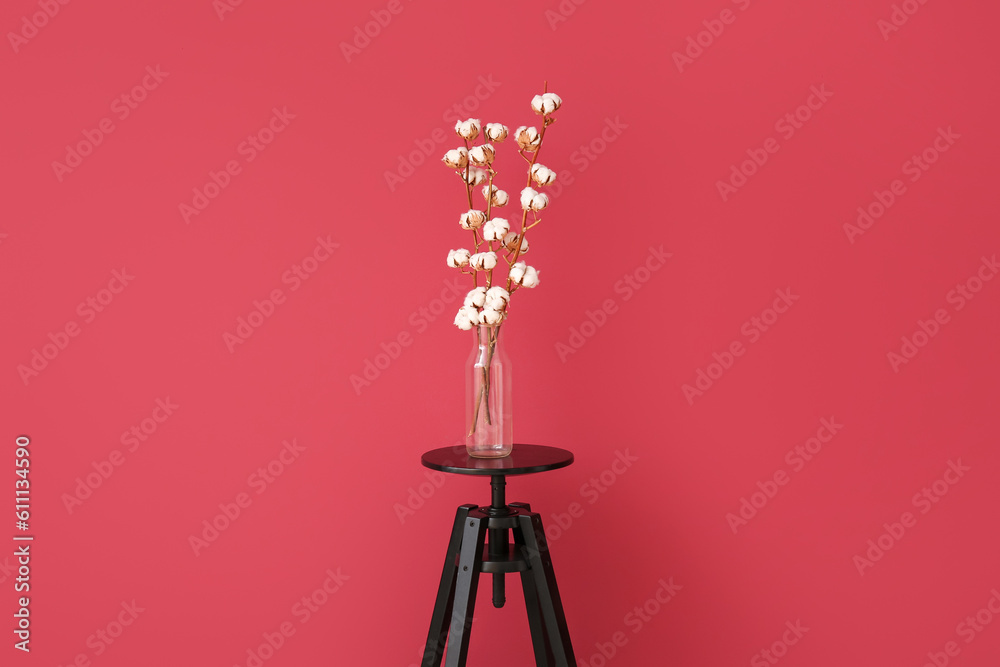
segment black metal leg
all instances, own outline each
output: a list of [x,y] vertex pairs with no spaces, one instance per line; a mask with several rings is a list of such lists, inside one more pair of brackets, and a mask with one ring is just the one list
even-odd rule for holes
[[532,576],[538,598],[538,603],[544,623],[545,632],[554,656],[555,667],[576,667],[576,662],[548,548],[540,515],[532,512],[519,512],[518,520],[521,536],[525,543],[523,552],[529,563],[529,572]]
[[476,505],[466,504],[458,508],[445,559],[442,576],[437,595],[421,667],[440,667],[452,614],[457,570],[465,526],[470,511],[477,509]]
[[486,519],[470,516],[463,521],[464,528],[455,584],[453,603],[454,608],[445,657],[445,667],[465,667],[483,554],[488,523]]
[[[507,512],[509,508],[506,504],[505,491],[506,484],[504,475],[491,475],[492,502],[490,509],[492,513]],[[506,556],[509,550],[508,535],[508,528],[489,529],[489,553],[491,557]],[[493,591],[492,600],[494,608],[502,608],[505,603],[505,573],[493,573]]]
[[[539,605],[538,597],[533,576],[531,569],[521,572],[521,581],[534,653],[536,667],[551,667],[553,663],[552,650],[545,629]],[[514,543],[521,554],[526,554],[523,532],[521,526],[512,530]],[[511,503],[511,507],[524,512],[530,512],[530,505],[526,503]]]

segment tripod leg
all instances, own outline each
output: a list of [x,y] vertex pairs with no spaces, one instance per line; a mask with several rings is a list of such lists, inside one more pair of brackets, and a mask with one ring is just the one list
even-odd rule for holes
[[468,516],[463,523],[464,528],[453,601],[454,609],[445,657],[445,667],[465,667],[481,566],[488,522],[486,518]]
[[[546,634],[534,580],[534,573],[529,569],[520,573],[525,604],[534,653],[536,667],[551,667],[553,663],[552,651]],[[525,541],[522,529],[520,525],[512,530],[514,543],[518,552],[526,556]],[[519,503],[514,503],[510,505],[522,511],[530,511],[530,505]]]
[[458,508],[447,551],[442,575],[436,599],[426,645],[420,667],[440,667],[448,632],[447,622],[452,614],[458,560],[461,548],[465,525],[469,512],[478,506],[466,504]]
[[563,608],[557,585],[549,551],[540,515],[532,512],[521,512],[518,518],[519,524],[525,544],[524,552],[529,564],[535,586],[547,636],[553,652],[555,667],[575,667],[576,661],[573,651]]

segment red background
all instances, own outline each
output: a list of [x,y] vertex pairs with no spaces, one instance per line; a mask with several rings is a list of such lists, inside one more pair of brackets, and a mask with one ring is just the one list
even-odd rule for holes
[[[464,206],[461,185],[437,160],[455,144],[452,111],[514,126],[538,122],[527,104],[545,82],[564,99],[540,160],[561,173],[527,259],[541,271],[541,287],[517,296],[506,329],[515,366],[516,440],[571,448],[578,460],[566,470],[509,480],[509,499],[532,502],[556,537],[551,547],[578,659],[584,665],[772,665],[759,651],[776,650],[783,665],[924,665],[932,657],[966,667],[994,665],[1000,653],[1000,623],[966,626],[1000,585],[995,443],[1000,281],[986,281],[970,301],[947,296],[1000,250],[996,221],[997,9],[994,3],[909,0],[906,23],[887,33],[891,0],[833,3],[692,0],[681,3],[402,3],[389,15],[386,3],[244,2],[222,16],[210,0],[164,3],[70,2],[34,32],[22,22],[43,9],[31,0],[10,0],[0,12],[4,214],[1,219],[3,498],[13,499],[15,436],[31,437],[31,654],[13,650],[14,573],[0,569],[5,665],[247,665],[268,632],[295,627],[266,665],[414,665],[425,634],[454,507],[489,501],[485,481],[451,477],[432,489],[418,456],[460,437],[469,336],[451,325],[455,303],[429,317],[452,274],[443,258],[466,239],[455,223]],[[531,653],[521,597],[512,583],[508,609],[493,610],[483,581],[469,664],[529,664]],[[179,209],[232,159],[240,170],[203,211],[186,221]],[[285,300],[245,342],[227,345],[224,336],[277,288]],[[197,555],[189,540],[243,492],[252,503]],[[107,117],[114,128],[75,169],[58,177],[53,165]],[[318,236],[340,245],[298,289],[281,277],[316,248]],[[844,231],[897,178],[906,189],[863,235]],[[238,146],[270,121],[275,107],[295,116],[251,162]],[[960,135],[915,182],[903,165],[934,143],[940,127]],[[167,398],[178,406],[133,452],[120,439]],[[78,307],[123,269],[134,277],[91,322]],[[292,610],[337,570],[349,579],[304,623]],[[825,418],[844,426],[800,469],[785,454],[814,436]],[[18,371],[71,321],[80,329],[36,376]],[[618,309],[572,354],[558,350],[607,298]],[[717,185],[772,138],[766,162],[724,199]],[[124,119],[114,102],[158,66],[166,75]],[[413,338],[368,386],[351,384],[401,332]],[[905,364],[889,360],[940,308],[947,319]],[[250,478],[293,440],[304,450],[263,488]],[[775,124],[809,100],[813,85],[832,94],[790,135]],[[66,505],[78,483],[114,456],[120,464],[86,499]],[[133,602],[144,611],[108,646],[93,637]],[[934,502],[913,499],[948,470],[950,460],[969,469]],[[523,176],[509,143],[500,152],[501,185],[516,195]],[[786,288],[798,299],[760,336],[754,323]],[[375,11],[387,24],[357,52],[343,53]],[[893,547],[859,572],[858,561],[879,537]],[[661,269],[644,274],[650,245],[672,255]],[[762,505],[745,525],[731,524],[744,498]],[[684,396],[701,370],[717,377],[702,395]],[[682,588],[662,609],[653,595],[669,579]],[[743,352],[725,369],[709,365],[736,341]],[[810,629],[793,645],[782,644],[787,621]],[[899,539],[882,534],[906,512],[913,518]],[[637,459],[623,472],[613,472],[617,451]],[[0,535],[17,533],[10,505]],[[636,628],[635,607],[657,612]],[[647,280],[629,295],[625,276]]]

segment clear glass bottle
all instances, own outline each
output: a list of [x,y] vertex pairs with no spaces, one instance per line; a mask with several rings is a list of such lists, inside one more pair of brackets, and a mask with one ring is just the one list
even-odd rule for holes
[[479,325],[473,329],[474,345],[466,368],[466,444],[469,455],[478,458],[496,458],[508,456],[513,449],[511,364],[504,348],[505,335],[501,336],[502,325]]

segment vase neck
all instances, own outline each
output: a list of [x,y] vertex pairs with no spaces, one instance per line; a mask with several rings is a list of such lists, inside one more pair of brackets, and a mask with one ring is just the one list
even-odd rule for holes
[[500,339],[500,332],[502,325],[478,325],[475,329],[475,340],[478,345],[497,344]]

